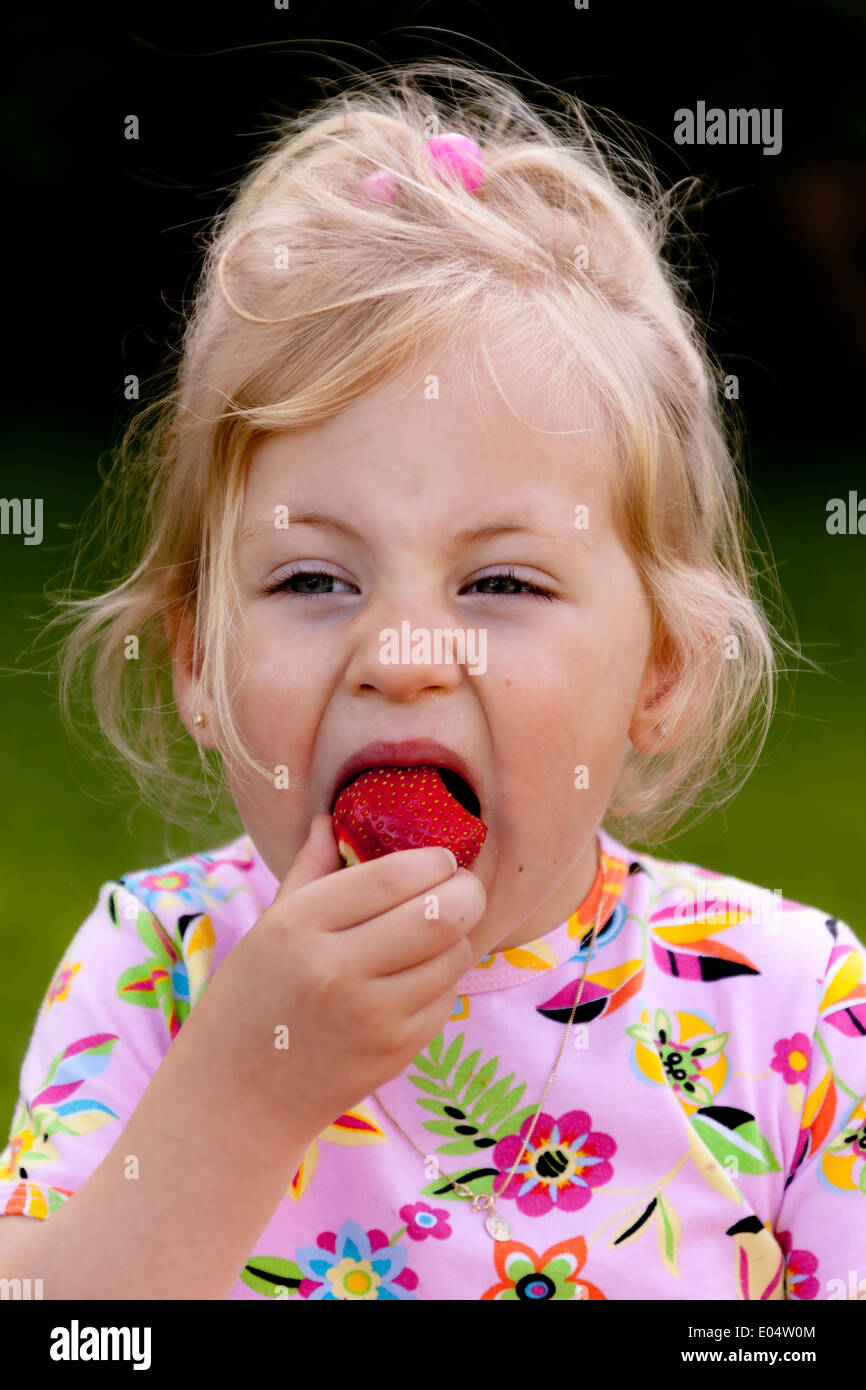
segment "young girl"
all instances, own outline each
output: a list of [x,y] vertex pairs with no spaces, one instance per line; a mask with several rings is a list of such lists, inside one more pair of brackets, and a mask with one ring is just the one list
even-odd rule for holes
[[[120,480],[140,503],[141,536],[124,583],[86,602],[64,650],[63,687],[95,655],[94,703],[109,739],[148,788],[183,791],[166,671],[184,730],[224,771],[244,832],[226,845],[107,881],[49,984],[32,1032],[1,1174],[0,1275],[42,1277],[45,1298],[809,1300],[866,1296],[866,995],[863,946],[842,921],[725,874],[632,851],[624,840],[658,838],[690,807],[718,804],[757,753],[770,718],[776,639],[751,588],[720,384],[679,281],[661,255],[672,205],[648,169],[603,146],[574,102],[571,121],[541,116],[505,84],[471,68],[432,64],[357,83],[287,129],[252,170],[214,231],[173,389],[139,451],[123,449]],[[401,825],[410,785],[423,786],[421,833],[346,849]],[[365,822],[357,787],[331,817],[340,788],[368,768],[383,800]],[[455,825],[476,836],[454,861]],[[438,101],[418,78],[433,76],[449,89]]]

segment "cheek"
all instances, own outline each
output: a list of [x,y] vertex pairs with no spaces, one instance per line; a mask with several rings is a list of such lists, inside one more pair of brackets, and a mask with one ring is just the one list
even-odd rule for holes
[[595,674],[593,684],[593,692],[599,731],[614,734],[619,730],[629,728],[646,661],[646,647],[641,631],[632,627],[624,630],[630,634],[627,640],[611,641],[604,645],[600,644],[595,657]]
[[321,688],[316,669],[309,659],[309,649],[304,653],[273,624],[257,620],[246,625],[239,655],[239,689],[235,703],[235,719],[254,756],[273,761],[297,763],[296,750],[307,734],[307,724],[314,728],[318,709],[314,691]]
[[591,685],[595,694],[609,693],[611,706],[607,711],[610,721],[617,724],[631,712],[643,678],[649,656],[652,620],[651,608],[637,573],[623,556],[619,565],[613,566],[608,588],[593,606],[591,627],[592,675]]
[[520,667],[510,672],[511,686],[503,686],[497,706],[497,726],[503,733],[503,744],[512,750],[511,762],[522,786],[547,783],[558,768],[563,774],[562,786],[570,786],[570,771],[576,763],[587,766],[603,785],[615,775],[624,752],[647,660],[650,628],[649,609],[641,589],[632,584],[615,595],[616,601],[592,606],[592,613],[583,613],[577,627],[536,651],[534,664],[528,668],[525,655]]

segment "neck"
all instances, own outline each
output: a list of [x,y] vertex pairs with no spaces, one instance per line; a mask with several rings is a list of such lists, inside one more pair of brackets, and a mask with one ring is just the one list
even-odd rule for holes
[[593,836],[574,868],[560,887],[517,929],[501,941],[491,946],[489,950],[499,952],[525,945],[548,934],[554,930],[583,904],[593,888],[599,866],[597,837]]

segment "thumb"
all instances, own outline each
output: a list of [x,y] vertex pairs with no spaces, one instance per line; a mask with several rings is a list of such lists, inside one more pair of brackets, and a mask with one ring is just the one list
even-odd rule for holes
[[279,899],[328,874],[343,867],[343,862],[338,850],[331,816],[323,811],[313,815],[307,837],[298,852],[276,895]]

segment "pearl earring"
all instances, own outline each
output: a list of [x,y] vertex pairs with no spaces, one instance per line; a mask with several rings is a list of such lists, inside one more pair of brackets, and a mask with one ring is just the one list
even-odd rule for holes
[[204,727],[207,722],[207,717],[205,713],[201,712],[197,712],[194,717],[193,721],[194,727]]

